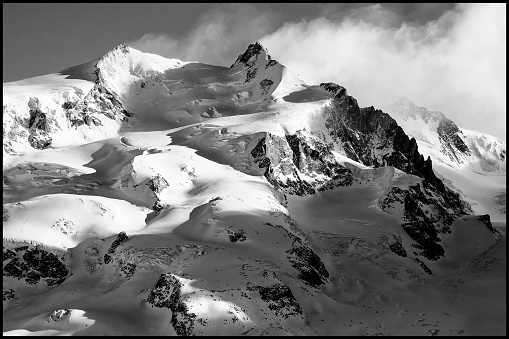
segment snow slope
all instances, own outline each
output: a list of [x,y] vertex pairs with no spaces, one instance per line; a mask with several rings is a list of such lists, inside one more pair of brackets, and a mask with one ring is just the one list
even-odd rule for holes
[[[267,49],[255,42],[229,68],[164,58],[121,44],[101,58],[52,75],[4,84],[3,247],[3,335],[505,335],[505,219],[461,215],[438,238],[446,253],[435,261],[417,253],[421,242],[406,227],[409,201],[414,201],[417,212],[435,217],[441,195],[427,186],[426,178],[409,174],[391,165],[376,167],[351,159],[330,132],[327,120],[336,94],[329,86],[311,86],[269,56]],[[488,199],[505,185],[505,170],[477,172],[461,170],[444,162],[433,168],[477,210],[501,216],[500,207]],[[487,165],[495,149],[491,139],[463,130],[465,143],[484,157]],[[420,138],[437,143],[434,121]]]

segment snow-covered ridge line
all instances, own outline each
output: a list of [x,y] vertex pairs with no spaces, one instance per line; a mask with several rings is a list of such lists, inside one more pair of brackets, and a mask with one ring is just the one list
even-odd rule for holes
[[[4,134],[18,154],[4,154],[4,274],[4,334],[103,335],[335,335],[340,334],[363,335],[482,334],[505,333],[504,301],[499,297],[505,290],[505,230],[488,215],[474,216],[467,203],[491,207],[478,210],[489,215],[503,204],[505,225],[505,177],[485,174],[476,186],[466,174],[460,197],[455,188],[458,173],[440,172],[442,164],[423,153],[420,145],[388,114],[372,107],[360,108],[344,87],[329,82],[311,86],[271,57],[261,44],[253,43],[230,68],[197,63],[178,63],[121,44],[98,60],[64,70],[62,74],[6,86],[11,104],[4,108]],[[459,128],[436,113],[429,120],[441,133],[437,140],[457,142]],[[496,195],[500,202],[473,199],[482,195]],[[471,325],[471,319],[488,319],[487,326]],[[11,134],[15,125],[26,134]]]
[[385,108],[388,113],[392,115],[408,134],[416,138],[421,149],[435,161],[457,169],[467,167],[475,171],[488,173],[493,172],[506,172],[506,144],[498,138],[485,133],[475,132],[459,127],[442,112],[429,110],[424,107],[418,107],[407,99],[401,99]]

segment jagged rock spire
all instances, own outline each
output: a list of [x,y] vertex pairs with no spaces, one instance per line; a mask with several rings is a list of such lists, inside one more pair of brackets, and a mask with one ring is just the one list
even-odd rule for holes
[[255,63],[258,58],[257,56],[261,54],[265,54],[267,60],[271,61],[272,59],[268,52],[268,50],[258,42],[253,43],[255,44],[250,44],[244,53],[240,54],[235,62],[231,67],[240,64],[250,67]]

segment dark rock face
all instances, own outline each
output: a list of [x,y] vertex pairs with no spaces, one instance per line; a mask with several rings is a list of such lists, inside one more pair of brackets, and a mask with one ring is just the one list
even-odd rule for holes
[[109,252],[114,252],[117,247],[122,243],[128,240],[128,237],[124,231],[123,231],[118,234],[116,239],[114,240],[109,249]]
[[293,295],[290,288],[286,285],[282,283],[277,283],[267,286],[248,286],[247,290],[258,291],[262,300],[268,303],[268,308],[272,311],[279,317],[286,319],[292,316],[301,315],[303,314],[302,309]]
[[227,230],[228,235],[231,242],[236,242],[238,241],[242,242],[246,240],[247,239],[246,234],[243,230],[235,231]]
[[[336,186],[346,186],[352,184],[353,178],[350,170],[336,162],[335,158],[331,151],[331,146],[322,142],[311,134],[306,134],[300,131],[293,135],[288,135],[284,138],[267,133],[265,137],[261,139],[251,152],[255,162],[261,168],[265,168],[264,176],[274,187],[282,192],[301,196],[315,193],[316,189],[320,191],[330,189]],[[303,179],[304,175],[308,177]]]
[[148,303],[155,307],[171,309],[172,313],[171,323],[178,336],[188,336],[193,335],[194,322],[196,317],[195,313],[189,313],[186,304],[181,299],[181,290],[182,284],[177,277],[169,273],[161,275],[154,288],[150,293],[147,299]]
[[389,245],[389,249],[396,254],[402,257],[407,257],[407,253],[406,251],[400,242],[395,242],[390,244]]
[[159,213],[162,209],[163,211],[164,207],[162,203],[161,203],[158,195],[169,185],[167,181],[161,176],[158,175],[147,182],[147,186],[154,192],[156,199],[156,200],[152,208],[154,212]]
[[62,106],[62,108],[69,110],[70,109],[75,109],[77,106],[78,105],[74,102],[65,102]]
[[436,260],[445,254],[443,247],[439,244],[440,240],[439,233],[450,233],[452,224],[458,217],[466,214],[466,207],[461,199],[457,198],[452,195],[442,194],[434,189],[430,184],[423,181],[423,183],[413,186],[409,186],[409,190],[404,190],[398,187],[393,187],[379,203],[380,208],[384,211],[389,212],[398,205],[403,206],[403,221],[401,225],[406,232],[417,244],[411,245],[420,250],[420,254],[430,260]]
[[432,275],[433,275],[432,271],[427,266],[424,262],[417,258],[410,258],[413,260],[421,266],[421,267],[427,274]]
[[28,140],[30,145],[34,148],[39,149],[43,149],[47,148],[51,146],[52,138],[48,135],[49,129],[46,112],[45,114],[38,108],[33,109],[29,109],[30,117],[28,126],[29,128],[29,135]]
[[454,161],[461,163],[463,162],[459,156],[458,152],[462,153],[468,156],[472,154],[471,153],[468,147],[459,136],[461,132],[454,122],[447,118],[443,117],[440,121],[437,131],[442,147],[442,152],[446,154]]
[[125,264],[121,266],[121,272],[125,274],[126,275],[126,279],[130,279],[135,272],[137,267],[137,265],[136,264],[127,262],[128,263],[123,263]]
[[[266,96],[270,93],[274,83],[274,81],[270,79],[255,79],[261,74],[260,71],[266,70],[270,67],[276,66],[279,62],[272,60],[266,49],[260,44],[257,42],[254,44],[250,44],[245,52],[239,56],[235,62],[231,67],[238,66],[242,66],[245,72],[244,85],[252,82],[256,83],[257,81],[260,87],[262,96]],[[264,100],[268,100],[267,96]]]
[[112,120],[116,120],[117,118],[121,121],[126,121],[134,115],[125,109],[119,99],[106,88],[99,79],[99,75],[97,75],[98,78],[94,87],[87,95],[80,100],[75,102],[70,101],[63,104],[62,107],[64,109],[66,118],[69,120],[71,126],[76,128],[83,125],[92,126],[103,126],[101,121],[99,118],[101,114]]
[[246,75],[245,83],[248,83],[256,77],[258,68],[249,68]]
[[46,114],[39,110],[40,109],[34,109],[36,110],[31,110],[29,111],[30,115],[29,124],[29,128],[33,128],[31,127],[45,131],[47,130],[47,123]]
[[[289,238],[293,240],[291,249],[284,251],[287,253],[287,257],[293,268],[299,272],[297,277],[307,285],[315,288],[328,282],[329,274],[324,265],[321,259],[311,247],[300,237],[289,232],[282,225],[274,225],[270,223],[264,223],[268,226],[273,227],[281,227],[286,231]],[[293,229],[295,226],[292,220],[288,220],[290,225]]]
[[[348,157],[365,165],[374,167],[387,166],[393,166],[409,174],[415,175],[424,179],[422,183],[414,186],[410,186],[408,190],[403,190],[397,187],[392,188],[380,202],[381,209],[388,212],[397,204],[402,204],[404,211],[402,227],[417,244],[413,246],[421,250],[420,254],[431,260],[435,260],[444,255],[444,250],[439,244],[440,240],[439,232],[451,232],[451,225],[457,217],[467,214],[469,207],[460,197],[458,193],[454,192],[445,186],[443,182],[433,172],[431,158],[425,159],[419,152],[415,138],[409,138],[398,124],[387,114],[373,107],[359,108],[356,100],[347,94],[343,87],[330,83],[320,85],[325,89],[336,94],[331,103],[330,109],[325,111],[326,125],[332,138],[341,146]],[[442,135],[450,140],[456,140],[459,149],[464,149],[454,136],[458,129],[450,123],[442,124]]]
[[[330,110],[326,112],[326,126],[331,136],[338,144],[342,145],[346,155],[350,158],[369,166],[377,167],[391,165],[407,173],[422,177],[441,192],[446,192],[443,182],[437,178],[432,169],[432,160],[428,157],[425,161],[423,156],[418,151],[418,147],[414,138],[409,138],[398,124],[387,114],[373,107],[359,108],[356,100],[347,94],[343,87],[335,89],[338,93],[334,97]],[[334,89],[334,85],[328,84],[329,88]]]
[[15,258],[16,257],[16,253],[14,251],[10,250],[5,250],[5,247],[3,250],[3,261],[4,261]]
[[127,43],[120,43],[119,45],[115,47],[115,50],[119,50],[123,52],[125,54],[127,54],[129,51],[129,47]]
[[111,256],[119,245],[128,240],[128,237],[124,231],[123,231],[118,234],[116,239],[113,242],[109,248],[107,253],[104,256],[104,263],[107,264],[111,262]]
[[440,240],[438,233],[431,218],[426,215],[420,207],[418,202],[415,197],[410,194],[405,194],[404,207],[405,208],[404,217],[405,222],[402,225],[403,228],[411,238],[417,242],[416,248],[422,250],[421,254],[431,260],[436,260],[443,256],[445,252],[442,246],[438,243]]
[[260,82],[260,87],[262,91],[262,94],[265,95],[270,91],[272,84],[273,86],[273,81],[269,79],[265,79]]
[[7,289],[9,290],[4,289],[3,292],[3,301],[7,301],[14,298],[15,296],[15,291],[12,289]]
[[346,89],[343,87],[337,84],[331,82],[327,83],[321,83],[319,87],[333,94],[334,96],[339,94],[342,95],[343,91],[346,95]]
[[476,216],[479,221],[483,222],[486,226],[493,234],[498,235],[499,233],[499,231],[494,228],[490,220],[490,215],[486,214],[484,215],[480,215]]
[[64,319],[68,317],[72,314],[72,311],[69,309],[59,309],[61,310],[56,310],[51,313],[50,318],[51,320],[56,322]]
[[327,281],[329,274],[319,256],[307,245],[303,243],[301,239],[295,238],[292,244],[292,249],[286,251],[289,255],[288,257],[293,267],[299,271],[298,277],[309,286],[317,287],[323,284]]
[[273,60],[269,60],[265,67],[265,69],[269,69],[267,68],[272,67],[276,65],[277,64],[279,63],[277,61],[272,59]]
[[[69,270],[63,259],[58,257],[54,254],[43,249],[37,246],[33,248],[29,248],[29,246],[22,246],[11,250],[3,250],[3,260],[9,262],[3,268],[3,275],[9,277],[14,277],[20,279],[24,278],[27,284],[34,285],[42,280],[50,287],[63,283],[69,274]],[[18,258],[22,255],[22,259]]]
[[[257,42],[254,44],[250,44],[247,49],[243,54],[239,55],[236,61],[231,67],[232,67],[236,64],[242,64],[246,66],[250,67],[254,65],[253,60],[250,60],[254,57],[252,56],[256,56],[259,54],[263,51],[263,46]],[[270,56],[269,59],[270,61]]]
[[168,188],[168,183],[163,177],[158,175],[158,176],[155,177],[148,181],[146,185],[155,193],[158,194],[162,192],[167,186]]

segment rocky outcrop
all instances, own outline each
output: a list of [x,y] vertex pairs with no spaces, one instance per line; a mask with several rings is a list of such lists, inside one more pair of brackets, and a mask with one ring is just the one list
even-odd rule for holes
[[252,291],[257,291],[259,294],[262,300],[268,304],[268,308],[275,313],[275,315],[286,320],[290,317],[302,315],[303,312],[299,304],[293,295],[291,289],[277,278],[273,272],[264,272],[263,276],[277,282],[267,286],[255,285],[248,283],[247,290]]
[[[290,232],[281,225],[274,225],[270,223],[264,223],[268,226],[273,227],[278,227],[282,228],[287,232],[287,236],[292,240],[292,248],[285,251],[287,253],[287,257],[293,268],[298,272],[297,277],[307,285],[316,288],[328,282],[329,274],[325,267],[321,259],[305,240],[304,236],[299,236]],[[296,225],[290,225],[290,227],[294,227]]]
[[234,231],[228,230],[227,229],[227,233],[231,242],[238,242],[236,241],[242,242],[246,240],[247,239],[246,234],[243,230]]
[[260,82],[260,87],[262,91],[262,95],[266,95],[270,91],[271,87],[272,86],[274,82],[272,80],[268,79],[265,79]]
[[343,92],[346,94],[346,89],[343,87],[337,84],[330,82],[328,83],[322,83],[318,86],[321,88],[332,94],[334,96],[335,96]]
[[4,289],[3,292],[3,301],[7,301],[14,298],[15,296],[15,291],[12,289]]
[[6,277],[11,277],[24,280],[29,285],[36,285],[42,280],[50,287],[63,283],[69,274],[68,264],[65,260],[65,254],[58,256],[38,246],[30,246],[18,246],[12,250],[3,248],[3,262],[7,262],[3,267],[3,275]]
[[480,221],[487,226],[486,227],[494,234],[499,236],[500,232],[494,228],[490,220],[490,215],[486,214],[484,215],[480,215],[476,216],[479,221]]
[[158,194],[162,192],[167,186],[168,188],[168,183],[164,177],[158,175],[149,180],[146,185],[156,194]]
[[[269,68],[272,60],[266,49],[260,44],[257,42],[254,44],[250,44],[247,49],[243,54],[239,55],[236,61],[230,68],[238,65],[242,65],[246,70],[246,74],[244,82],[245,84],[249,83],[254,79],[255,79],[258,73],[258,68],[257,66],[259,58],[262,53],[265,54],[268,60],[268,64],[265,65],[265,69]],[[269,85],[266,80],[270,81],[272,80],[265,79],[263,85],[260,83],[262,91],[266,90],[264,94],[267,94],[271,84]]]
[[[256,63],[257,57],[260,54],[265,50],[263,46],[260,43],[256,42],[254,44],[250,44],[247,49],[243,54],[239,55],[235,63],[230,66],[230,68],[234,67],[236,65],[241,64],[248,67],[252,67]],[[271,60],[270,56],[269,55],[269,60]]]
[[451,160],[459,163],[463,163],[462,155],[470,156],[471,153],[468,147],[459,135],[462,133],[452,120],[448,119],[444,116],[440,121],[437,131],[442,148],[442,152],[448,155]]
[[99,79],[99,70],[97,73],[98,77],[95,85],[91,91],[79,101],[67,101],[62,105],[67,119],[72,127],[76,128],[83,125],[92,126],[102,126],[103,124],[100,118],[102,116],[119,122],[128,122],[134,115],[124,108],[117,96],[110,92],[107,88]]
[[231,68],[236,67],[240,71],[239,74],[244,87],[242,92],[249,93],[249,102],[259,102],[263,104],[271,99],[271,95],[276,89],[282,80],[284,67],[276,61],[272,59],[267,50],[259,42],[250,44],[244,53],[238,56],[237,60],[232,64]]
[[155,213],[159,213],[160,211],[164,209],[164,205],[162,204],[160,200],[159,195],[169,184],[168,183],[164,177],[158,175],[149,180],[146,185],[153,191],[156,199],[152,208],[153,209]]
[[298,278],[300,279],[308,285],[313,287],[317,287],[323,284],[327,281],[329,274],[324,265],[320,257],[306,244],[305,245],[299,237],[295,237],[291,249],[286,251],[288,254],[288,258],[294,268],[299,271]]
[[395,186],[379,201],[379,207],[384,211],[392,214],[394,210],[402,210],[402,227],[406,232],[416,243],[411,245],[421,251],[418,253],[430,260],[436,260],[445,255],[443,247],[439,244],[441,240],[439,235],[442,233],[450,233],[452,224],[458,217],[467,214],[467,207],[463,201],[454,195],[442,194],[431,187],[429,183],[424,182],[404,189]]
[[398,241],[389,244],[389,248],[391,251],[399,256],[403,257],[407,257],[407,253],[403,246],[402,247],[402,243]]
[[415,138],[409,138],[395,120],[385,113],[372,107],[360,108],[354,98],[348,95],[342,86],[336,87],[329,83],[328,88],[333,88],[337,93],[332,101],[329,109],[325,111],[326,126],[331,136],[343,149],[346,156],[365,165],[374,167],[387,166],[393,166],[407,173],[422,177],[439,191],[445,192],[445,187],[442,181],[434,174],[430,157],[426,159],[419,153]]
[[[468,204],[461,199],[458,193],[451,190],[435,175],[430,157],[425,160],[419,152],[416,140],[408,137],[400,126],[387,114],[373,107],[359,108],[357,102],[353,97],[349,96],[343,87],[330,83],[321,85],[327,90],[336,94],[329,108],[325,110],[326,126],[332,138],[343,150],[346,156],[365,165],[374,167],[393,166],[409,174],[415,175],[424,179],[422,183],[405,189],[394,187],[380,200],[379,205],[382,210],[390,213],[398,203],[403,209],[402,226],[415,242],[414,246],[421,250],[420,254],[431,260],[435,260],[444,255],[444,249],[439,245],[440,239],[439,234],[450,232],[452,224],[457,217],[467,214],[470,210]],[[452,139],[453,125],[443,125],[443,134]]]
[[64,320],[69,317],[72,313],[73,312],[69,309],[58,309],[60,310],[55,310],[50,314],[49,319],[55,322],[59,321]]
[[331,151],[331,146],[324,143],[310,133],[303,131],[299,131],[293,135],[287,135],[283,138],[269,133],[262,137],[251,152],[255,164],[265,169],[264,175],[274,187],[282,192],[301,196],[315,193],[317,189],[321,191],[333,188],[335,186],[349,186],[353,180],[351,171],[337,162]]
[[418,263],[421,268],[429,275],[433,275],[432,271],[429,268],[423,261],[418,258],[414,257],[410,259],[414,260],[417,264]]
[[112,255],[115,251],[118,246],[128,240],[128,237],[124,231],[123,231],[118,234],[116,239],[113,242],[108,249],[106,254],[104,256],[104,263],[107,264],[111,261],[111,257]]
[[154,307],[171,309],[172,315],[170,322],[178,336],[188,336],[193,335],[193,331],[196,314],[189,312],[186,305],[181,298],[181,292],[182,284],[178,278],[178,277],[170,273],[166,273],[161,275],[159,279],[147,298],[147,302]]
[[47,114],[42,112],[40,107],[40,103],[38,98],[30,98],[28,104],[30,117],[29,118],[28,126],[29,134],[28,141],[30,145],[34,148],[39,149],[43,149],[47,148],[51,146],[52,139],[49,133],[49,125],[47,120]]

